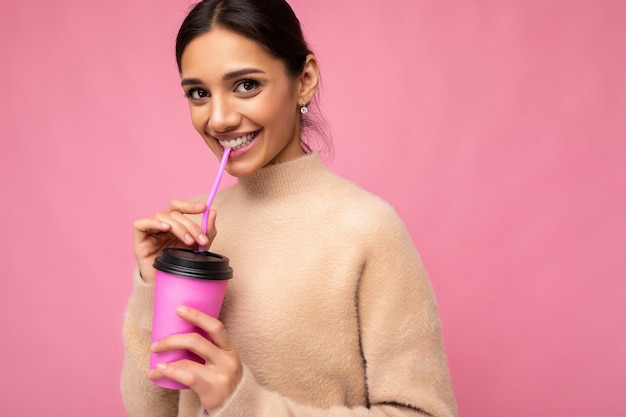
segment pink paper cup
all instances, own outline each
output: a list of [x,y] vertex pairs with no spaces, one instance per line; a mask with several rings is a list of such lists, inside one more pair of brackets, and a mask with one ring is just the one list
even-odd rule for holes
[[[218,318],[229,278],[232,278],[233,272],[227,257],[211,252],[202,252],[180,248],[167,248],[154,262],[156,273],[152,330],[152,343],[170,335],[196,332],[211,340],[209,336],[201,329],[180,318],[176,313],[176,307],[183,305],[197,309],[213,317]],[[190,351],[184,350],[173,350],[159,353],[150,352],[150,368],[154,369],[158,363],[170,363],[185,359],[204,364],[204,360]],[[171,389],[187,389],[187,386],[167,378],[152,381],[158,386]]]

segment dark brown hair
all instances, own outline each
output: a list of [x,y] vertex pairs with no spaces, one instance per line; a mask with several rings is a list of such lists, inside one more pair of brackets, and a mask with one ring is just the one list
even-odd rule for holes
[[283,0],[266,0],[262,1],[238,0],[204,0],[195,5],[181,25],[176,42],[176,56],[178,67],[180,71],[182,53],[191,40],[200,35],[209,31],[215,26],[225,28],[251,39],[264,47],[268,53],[282,60],[291,76],[296,76],[303,70],[307,55],[312,53],[303,36],[300,23],[290,6]]
[[[193,7],[181,25],[176,41],[176,59],[179,72],[181,72],[181,61],[183,52],[189,43],[198,36],[208,32],[214,27],[219,27],[230,30],[258,43],[270,54],[283,62],[288,73],[291,77],[295,77],[303,71],[307,56],[312,53],[304,38],[300,23],[289,4],[284,0],[202,0]],[[302,118],[302,131],[312,128],[318,135],[326,151],[332,154],[332,148],[329,143],[326,132],[325,123],[316,105],[313,101],[308,105],[312,111]],[[306,152],[310,152],[311,148],[308,144],[303,142],[302,146]]]

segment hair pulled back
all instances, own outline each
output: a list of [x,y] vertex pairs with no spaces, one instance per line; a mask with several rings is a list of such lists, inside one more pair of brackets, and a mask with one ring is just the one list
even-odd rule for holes
[[[295,77],[303,72],[308,54],[313,54],[304,38],[300,23],[290,5],[284,0],[202,0],[192,8],[180,27],[177,37],[175,50],[178,69],[182,73],[181,63],[183,52],[192,40],[216,27],[230,30],[255,42],[265,49],[268,53],[284,63],[288,75]],[[308,104],[312,111],[308,113],[306,118],[302,118],[302,131],[314,130],[318,135],[314,140],[321,142],[321,146],[328,157],[332,157],[332,150],[323,118],[314,102]],[[302,140],[302,147],[307,153],[311,151],[311,146]]]
[[292,9],[285,0],[203,0],[195,5],[183,22],[179,31],[176,42],[176,57],[179,73],[181,69],[181,58],[186,47],[194,38],[209,31],[216,26],[230,30],[258,43],[265,48],[268,53],[284,62],[290,76],[295,76],[301,73],[304,67],[307,55],[312,53],[305,40],[301,28],[300,23]]

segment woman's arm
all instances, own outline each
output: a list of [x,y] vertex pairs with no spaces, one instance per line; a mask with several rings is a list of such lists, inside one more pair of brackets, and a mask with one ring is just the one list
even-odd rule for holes
[[146,376],[149,371],[152,313],[154,285],[144,282],[137,269],[134,274],[134,290],[129,300],[124,318],[123,336],[125,351],[125,358],[122,370],[121,383],[122,397],[129,415],[133,417],[176,417],[178,413],[178,391],[161,388],[153,384]]
[[155,273],[153,265],[155,258],[159,256],[164,248],[175,246],[180,247],[194,247],[198,245],[205,245],[209,246],[216,234],[215,225],[216,212],[210,210],[206,234],[190,216],[203,213],[206,207],[204,203],[195,201],[171,200],[167,211],[157,213],[151,218],[139,219],[134,222],[134,252],[138,266],[134,275],[134,289],[128,303],[124,318],[123,336],[125,349],[125,358],[122,371],[121,384],[122,396],[128,412],[133,417],[176,417],[178,413],[178,402],[179,392],[158,387],[147,378],[149,366]]

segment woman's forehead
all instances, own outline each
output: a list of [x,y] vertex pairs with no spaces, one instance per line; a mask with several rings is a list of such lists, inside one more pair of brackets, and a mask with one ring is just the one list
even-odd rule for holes
[[266,72],[278,70],[285,71],[282,61],[269,54],[263,46],[254,41],[235,32],[220,28],[215,28],[210,31],[196,37],[186,47],[181,58],[181,70],[184,75],[192,76],[192,73],[210,73],[215,76],[224,76],[229,73],[247,68],[256,68]]

